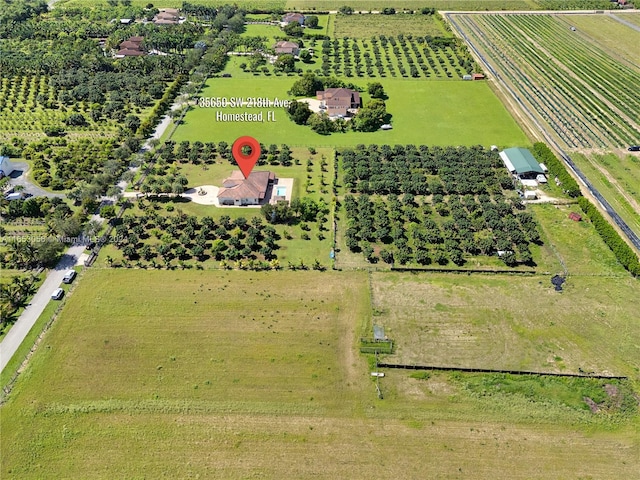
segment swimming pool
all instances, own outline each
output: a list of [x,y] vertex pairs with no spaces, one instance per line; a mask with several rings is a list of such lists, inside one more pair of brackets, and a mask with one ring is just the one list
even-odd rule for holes
[[276,187],[276,196],[286,196],[286,187],[282,186],[278,186],[280,187]]

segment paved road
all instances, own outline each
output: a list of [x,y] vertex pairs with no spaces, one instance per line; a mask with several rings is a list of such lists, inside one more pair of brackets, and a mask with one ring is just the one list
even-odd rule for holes
[[63,256],[57,265],[47,273],[47,277],[29,304],[9,331],[0,344],[0,371],[2,371],[15,353],[51,299],[51,294],[62,282],[65,271],[76,265],[78,259],[85,249],[85,245],[73,245]]

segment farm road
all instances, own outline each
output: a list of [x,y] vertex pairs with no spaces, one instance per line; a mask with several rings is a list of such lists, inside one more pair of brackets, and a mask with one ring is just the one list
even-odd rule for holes
[[73,244],[62,257],[56,266],[48,272],[47,277],[29,304],[9,331],[0,344],[0,371],[2,371],[13,356],[51,299],[51,294],[62,282],[65,272],[69,269],[75,266],[80,256],[85,251],[85,246],[80,244]]
[[640,32],[640,26],[636,25],[621,18],[620,16],[609,13],[609,16],[620,23],[621,23],[639,32]]

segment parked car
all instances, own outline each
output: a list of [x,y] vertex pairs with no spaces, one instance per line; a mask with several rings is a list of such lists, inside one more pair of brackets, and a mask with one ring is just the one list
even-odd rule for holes
[[65,274],[62,281],[64,281],[62,282],[68,284],[72,283],[76,275],[76,271],[74,270],[68,270]]
[[630,151],[635,152],[640,151],[640,145],[633,145],[629,147],[628,146],[628,151]]
[[54,300],[60,300],[64,295],[64,291],[62,288],[58,288],[52,293],[51,298]]

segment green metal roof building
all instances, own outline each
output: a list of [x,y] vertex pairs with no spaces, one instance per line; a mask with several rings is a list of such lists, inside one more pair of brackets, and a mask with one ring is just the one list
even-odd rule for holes
[[509,171],[520,176],[544,174],[544,171],[540,165],[535,159],[529,150],[524,148],[510,148],[500,152],[500,156]]

